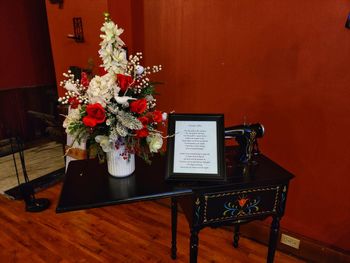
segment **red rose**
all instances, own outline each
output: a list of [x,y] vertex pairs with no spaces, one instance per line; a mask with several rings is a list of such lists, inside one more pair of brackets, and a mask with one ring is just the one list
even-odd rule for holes
[[83,121],[84,125],[88,127],[95,127],[97,124],[96,120],[87,116],[85,116],[82,121]]
[[86,115],[83,119],[83,122],[86,126],[91,127],[95,127],[97,124],[102,123],[105,121],[106,117],[105,111],[101,104],[97,103],[93,104],[89,104],[86,108],[87,116]]
[[141,114],[146,111],[147,107],[147,100],[145,99],[140,99],[135,101],[134,101],[130,103],[130,109],[131,111],[136,113]]
[[138,119],[143,125],[144,126],[148,124],[149,124],[149,119],[145,116],[141,117],[138,118]]
[[79,105],[80,104],[79,100],[75,97],[70,97],[68,100],[68,102],[70,105],[72,109],[76,109]]
[[82,72],[81,75],[81,79],[80,83],[85,87],[88,87],[89,83],[89,80],[86,72]]
[[133,80],[131,76],[121,74],[117,74],[117,78],[119,86],[120,87],[122,92],[125,92],[133,82]]
[[143,138],[148,136],[149,134],[149,132],[147,128],[145,127],[139,130],[134,131],[136,132],[136,137],[139,138]]
[[154,122],[160,123],[162,120],[162,113],[160,111],[156,110],[152,112],[152,118]]

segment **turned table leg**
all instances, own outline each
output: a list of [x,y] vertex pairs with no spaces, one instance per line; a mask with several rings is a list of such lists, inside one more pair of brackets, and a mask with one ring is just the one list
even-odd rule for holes
[[171,218],[172,234],[171,253],[171,257],[172,259],[176,259],[177,255],[176,239],[177,233],[177,199],[175,198],[171,198]]
[[268,263],[272,263],[274,261],[274,257],[277,244],[278,240],[278,236],[280,224],[279,225],[280,219],[280,217],[274,215],[271,226],[269,244],[267,261]]
[[190,244],[190,263],[197,263],[198,249],[198,243],[199,241],[198,236],[198,232],[200,231],[193,229],[191,229]]
[[233,241],[233,245],[236,249],[238,247],[238,243],[240,236],[239,237],[240,233],[240,226],[239,224],[235,224],[234,227],[234,234]]

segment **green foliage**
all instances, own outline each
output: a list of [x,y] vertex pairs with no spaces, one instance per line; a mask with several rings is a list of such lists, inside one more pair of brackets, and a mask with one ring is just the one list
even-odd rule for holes
[[157,84],[158,85],[163,83],[159,82],[150,82],[148,86],[143,88],[141,94],[145,96],[150,95],[158,95],[158,92],[157,94],[155,89]]
[[68,129],[70,134],[74,135],[75,139],[78,143],[81,143],[81,140],[86,137],[87,134],[86,127],[83,123],[84,122],[78,121],[80,122],[73,122],[69,125]]

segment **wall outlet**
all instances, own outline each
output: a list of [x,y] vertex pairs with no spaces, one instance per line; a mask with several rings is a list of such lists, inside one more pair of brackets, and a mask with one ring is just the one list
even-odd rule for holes
[[300,244],[300,240],[293,237],[289,236],[285,234],[282,234],[281,237],[281,243],[282,243],[291,247],[296,248],[294,249],[299,249]]

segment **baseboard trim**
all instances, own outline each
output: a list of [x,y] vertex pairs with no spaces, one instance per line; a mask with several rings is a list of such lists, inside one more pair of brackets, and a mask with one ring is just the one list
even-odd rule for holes
[[[294,248],[278,242],[277,249],[283,252],[305,260],[308,262],[327,262],[331,263],[338,262],[350,262],[350,255],[348,252],[333,248],[328,245],[323,243],[303,236],[298,234],[293,233],[283,228],[280,229],[279,241],[282,233],[291,236],[300,240],[300,246],[298,250]],[[249,238],[263,244],[267,245],[270,231],[270,226],[266,224],[259,222],[253,221],[248,224],[242,225],[240,231],[242,236]]]
[[[328,263],[346,263],[350,262],[350,252],[340,250],[318,241],[293,233],[281,227],[279,236],[279,240],[282,233],[291,236],[300,240],[300,245],[299,249],[293,248],[279,242],[278,241],[277,249],[285,253],[307,261],[307,262]],[[240,228],[241,236],[248,238],[260,243],[267,245],[269,237],[270,230],[270,226],[262,222],[254,221],[247,224],[243,224]],[[170,200],[168,199],[156,200],[157,203],[170,207]],[[227,226],[229,227],[224,227],[228,230],[233,232],[232,227]],[[180,207],[178,212],[182,212]]]

